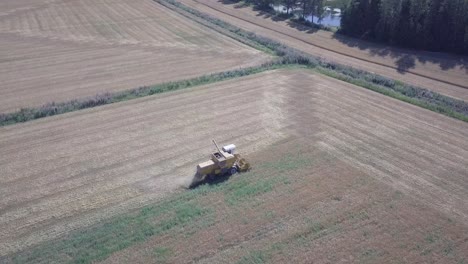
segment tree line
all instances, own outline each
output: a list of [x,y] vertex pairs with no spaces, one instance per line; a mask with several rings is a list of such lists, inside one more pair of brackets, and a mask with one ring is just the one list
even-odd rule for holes
[[406,47],[430,50],[431,51],[442,51],[468,54],[468,0],[351,0],[343,11],[340,32],[352,36],[373,39],[384,42]]
[[[338,2],[343,5],[340,33],[355,37],[374,40],[399,46],[434,51],[441,51],[458,53],[468,55],[468,0],[339,0]],[[323,13],[323,6],[338,1],[312,0],[245,0],[245,2],[253,4],[262,9],[268,9],[273,5],[281,5],[285,7],[287,15],[291,14],[292,10],[299,8],[298,14],[304,18],[310,15],[321,17]]]

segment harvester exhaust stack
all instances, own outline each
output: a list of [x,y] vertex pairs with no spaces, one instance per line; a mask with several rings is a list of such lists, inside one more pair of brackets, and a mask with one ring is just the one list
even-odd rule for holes
[[217,152],[212,153],[210,156],[210,160],[198,164],[197,169],[189,188],[195,187],[204,182],[218,178],[225,175],[231,175],[235,174],[239,172],[244,172],[250,170],[250,164],[239,154],[234,154],[236,147],[234,144],[226,145],[221,150],[215,140],[213,138],[213,142],[217,150]]
[[213,142],[215,146],[218,151],[218,153],[219,153],[224,156],[222,151],[220,150],[218,145],[215,140],[216,139],[212,139],[212,143]]

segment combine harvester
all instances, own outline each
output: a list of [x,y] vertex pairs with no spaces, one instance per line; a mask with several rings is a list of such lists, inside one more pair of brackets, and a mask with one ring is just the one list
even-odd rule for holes
[[198,165],[196,173],[189,188],[193,188],[204,182],[211,181],[221,176],[228,175],[232,175],[238,172],[244,172],[250,170],[250,164],[239,154],[234,153],[236,146],[232,144],[225,146],[220,150],[215,140],[212,140],[217,150],[217,152],[212,153],[209,160]]

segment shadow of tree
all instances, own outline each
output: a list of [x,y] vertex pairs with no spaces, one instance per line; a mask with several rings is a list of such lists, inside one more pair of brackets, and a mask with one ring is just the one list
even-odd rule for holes
[[301,24],[290,20],[291,21],[286,22],[286,24],[292,28],[296,29],[296,30],[310,34],[316,33],[318,30],[318,29],[314,27]]
[[273,14],[270,13],[263,10],[257,10],[253,9],[258,12],[256,15],[257,17],[270,18],[274,17]]
[[244,1],[244,3],[239,3],[240,1],[224,0],[218,0],[218,2],[219,2],[226,5],[242,5],[246,6],[247,5]]
[[431,52],[427,51],[406,49],[360,39],[350,37],[335,33],[333,38],[350,47],[356,48],[367,51],[373,56],[388,57],[394,59],[399,72],[402,73],[410,69],[415,67],[417,62],[424,64],[429,63],[435,64],[439,66],[441,70],[446,71],[457,67],[463,70],[468,74],[468,58],[467,56],[436,52]]
[[278,15],[273,13],[273,12],[266,10],[254,7],[253,10],[259,13],[256,14],[257,17],[261,17],[266,19],[270,19],[276,22],[288,20],[291,16],[292,15],[281,14],[283,15]]
[[280,21],[284,21],[289,19],[290,18],[286,15],[272,15],[270,14],[271,19],[276,22]]
[[416,60],[415,56],[414,56],[407,54],[399,58],[398,59],[396,62],[397,67],[397,71],[400,73],[404,73],[408,71],[409,69],[414,68],[416,64]]
[[234,7],[236,8],[236,9],[248,7],[250,5],[246,2],[240,2],[236,4],[235,5]]

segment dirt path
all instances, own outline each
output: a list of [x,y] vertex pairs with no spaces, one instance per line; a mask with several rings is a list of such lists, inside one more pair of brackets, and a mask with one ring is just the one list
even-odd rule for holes
[[54,101],[58,102],[95,95],[99,93],[129,89],[168,81],[184,79],[234,68],[256,65],[266,60],[268,56],[194,22],[150,0],[120,1],[101,0],[97,1],[86,0],[82,1],[46,0],[20,3],[14,0],[6,0],[1,2],[0,22],[0,113],[15,111],[22,107],[37,106]]
[[468,58],[461,56],[423,52],[416,52],[402,49],[398,49],[342,37],[335,38],[332,33],[324,31],[312,31],[289,22],[279,21],[273,21],[268,14],[261,14],[248,8],[237,8],[235,4],[223,4],[227,1],[191,0],[180,0],[186,5],[219,18],[227,22],[244,29],[276,40],[289,46],[319,57],[379,74],[411,84],[433,90],[446,95],[468,101]]

